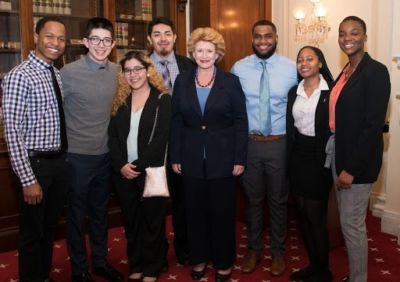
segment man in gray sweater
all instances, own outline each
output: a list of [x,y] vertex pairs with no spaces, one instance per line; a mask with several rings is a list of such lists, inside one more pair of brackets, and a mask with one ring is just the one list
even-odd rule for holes
[[85,234],[84,226],[86,217],[89,217],[89,236],[91,251],[91,259],[92,273],[102,277],[109,281],[118,281],[122,279],[122,275],[107,263],[106,258],[108,252],[107,245],[107,207],[110,194],[111,163],[107,145],[108,137],[107,130],[111,113],[111,104],[117,88],[117,74],[119,69],[118,65],[109,61],[108,57],[115,45],[113,24],[105,18],[92,18],[88,22],[83,42],[88,49],[87,55],[76,61],[66,65],[61,70],[61,74],[65,97],[64,106],[69,147],[68,152],[68,159],[70,170],[70,188],[68,198],[67,227],[67,242],[72,272],[72,281],[94,281],[89,272],[89,265],[86,253]]

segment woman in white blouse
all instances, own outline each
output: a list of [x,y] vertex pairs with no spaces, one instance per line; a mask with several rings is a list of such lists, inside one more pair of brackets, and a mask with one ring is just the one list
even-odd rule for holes
[[288,166],[288,173],[292,195],[294,196],[299,213],[300,225],[309,259],[309,265],[303,269],[292,273],[290,279],[294,281],[332,281],[332,275],[329,269],[329,241],[326,220],[328,196],[332,185],[332,179],[330,171],[324,167],[325,159],[325,147],[330,135],[328,119],[329,91],[333,79],[321,50],[311,46],[305,46],[299,52],[297,58],[297,69],[300,82],[298,86],[293,87],[288,93],[287,122]]

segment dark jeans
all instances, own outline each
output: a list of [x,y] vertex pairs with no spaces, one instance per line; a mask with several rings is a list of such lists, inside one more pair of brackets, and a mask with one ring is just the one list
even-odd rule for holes
[[43,194],[43,199],[39,204],[31,205],[24,202],[21,183],[17,177],[17,184],[20,213],[19,218],[20,222],[19,229],[19,245],[18,250],[19,254],[18,258],[19,264],[19,279],[23,282],[30,282],[43,281],[49,277],[52,263],[53,245],[55,233],[60,215],[64,206],[68,185],[66,156],[64,155],[54,159],[30,158],[31,166],[38,182],[42,188]]
[[109,154],[97,155],[85,155],[68,153],[69,168],[70,174],[70,188],[68,196],[67,235],[67,242],[71,265],[73,275],[81,274],[89,269],[86,251],[85,234],[85,220],[88,216],[88,232],[91,250],[91,257],[92,267],[103,267],[108,253],[107,246],[107,207],[110,195],[111,177],[111,164]]

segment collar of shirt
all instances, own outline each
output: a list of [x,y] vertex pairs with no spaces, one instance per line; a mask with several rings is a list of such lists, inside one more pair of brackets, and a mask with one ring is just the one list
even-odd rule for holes
[[46,62],[38,57],[36,55],[34,50],[32,50],[29,55],[28,58],[29,62],[31,63],[40,69],[44,70],[49,68],[51,65]]
[[104,64],[100,64],[91,59],[89,55],[85,55],[85,60],[89,68],[93,71],[99,70],[102,69],[108,70],[109,68],[108,59]]
[[262,69],[260,62],[265,61],[267,65],[275,66],[273,65],[278,62],[279,59],[277,53],[275,52],[274,54],[267,59],[265,60],[260,58],[256,55],[254,55],[254,65],[258,68]]
[[[316,91],[329,90],[329,87],[326,81],[320,73],[319,78],[320,76],[320,82],[318,88],[315,89],[313,93],[313,95]],[[303,97],[308,98],[307,94],[305,93],[304,86],[304,80],[305,79],[301,80],[297,88],[296,94]]]
[[151,60],[156,63],[160,63],[161,61],[165,61],[165,60],[169,62],[170,63],[175,63],[176,61],[175,55],[174,52],[171,52],[168,56],[164,57],[162,57],[155,52],[151,52],[153,53],[150,56]]

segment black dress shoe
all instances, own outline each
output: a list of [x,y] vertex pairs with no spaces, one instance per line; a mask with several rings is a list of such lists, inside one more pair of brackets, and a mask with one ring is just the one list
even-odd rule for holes
[[[327,269],[323,269],[316,272],[314,274],[307,278],[302,281],[304,282],[331,282],[333,281],[333,277],[331,272]],[[345,281],[347,281],[346,279]]]
[[217,272],[215,274],[215,281],[218,282],[222,282],[230,280],[231,276],[231,272],[226,274],[222,274]]
[[205,274],[205,271],[206,267],[203,267],[205,268],[199,271],[195,271],[197,270],[192,269],[191,274],[192,279],[197,280],[199,280],[203,278]]
[[185,266],[188,265],[189,261],[189,255],[186,253],[180,255],[178,256],[177,254],[177,260],[178,264]]
[[107,262],[103,267],[99,267],[93,268],[93,274],[94,274],[103,278],[107,280],[108,281],[119,281],[123,279],[123,275],[118,271],[110,265]]
[[164,273],[168,272],[169,268],[169,265],[167,260],[165,260],[160,272],[163,273]]
[[72,278],[72,282],[94,282],[94,280],[90,274],[89,272],[86,272],[81,274],[75,275],[73,275]]
[[289,277],[291,281],[302,281],[307,278],[312,276],[314,274],[315,270],[309,266],[308,267],[301,269],[298,271],[293,272]]

